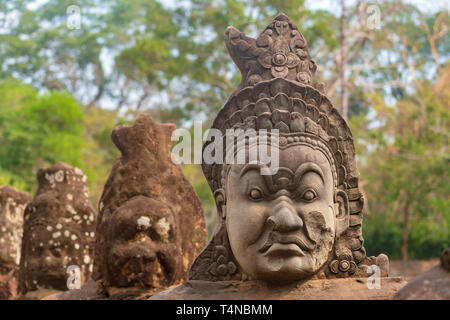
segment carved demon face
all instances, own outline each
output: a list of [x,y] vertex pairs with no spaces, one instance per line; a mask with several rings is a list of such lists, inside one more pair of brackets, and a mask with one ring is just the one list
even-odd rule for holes
[[110,284],[120,287],[134,285],[141,287],[157,287],[169,285],[177,276],[182,257],[180,240],[177,236],[175,220],[172,210],[162,202],[141,196],[137,196],[115,211],[106,242],[106,257],[107,279]]
[[340,211],[340,204],[334,202],[335,194],[332,171],[329,162],[321,150],[306,145],[294,145],[280,151],[280,168],[275,175],[261,175],[259,166],[254,164],[232,165],[228,176],[226,190],[226,226],[232,251],[242,271],[254,279],[262,279],[270,281],[288,281],[304,279],[317,273],[326,263],[332,250],[336,233],[336,218]]

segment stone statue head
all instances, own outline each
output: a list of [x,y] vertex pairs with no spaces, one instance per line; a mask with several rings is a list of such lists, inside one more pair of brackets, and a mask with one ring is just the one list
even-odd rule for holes
[[170,286],[179,276],[182,263],[181,235],[176,227],[175,217],[170,207],[162,202],[142,196],[137,196],[117,209],[111,220],[106,237],[106,281],[121,287],[131,286],[144,287],[151,287]]
[[[366,257],[361,230],[362,222],[363,197],[359,189],[353,138],[348,125],[323,92],[323,86],[315,80],[316,63],[310,57],[306,41],[298,29],[284,14],[279,14],[256,40],[248,37],[231,26],[225,32],[225,41],[230,54],[242,73],[242,82],[232,94],[214,121],[212,128],[219,130],[225,137],[231,133],[230,129],[246,131],[253,128],[257,133],[257,137],[242,137],[244,142],[234,148],[225,147],[224,139],[208,138],[203,148],[222,148],[228,159],[235,159],[240,147],[245,150],[246,158],[245,162],[203,164],[202,168],[214,195],[219,215],[213,238],[191,267],[190,279],[209,280],[259,279],[274,282],[286,282],[306,279],[357,276],[364,276],[368,264],[383,264],[384,254],[379,262]],[[264,144],[273,144],[268,137],[276,137],[275,151],[278,155],[278,167],[269,174],[262,174],[262,169],[269,165],[258,158],[251,161],[249,155]]]
[[103,279],[105,286],[144,288],[160,288],[179,283],[187,278],[190,266],[205,244],[207,237],[204,217],[200,202],[192,187],[183,175],[180,166],[174,165],[171,160],[172,132],[177,128],[172,124],[162,124],[155,121],[149,116],[143,114],[138,117],[134,124],[117,126],[112,132],[112,140],[121,152],[121,156],[114,164],[99,203],[99,217],[97,227],[94,270],[93,279],[98,280]]
[[34,198],[26,207],[24,215],[24,226],[19,276],[19,291],[23,294],[43,288],[64,291],[68,289],[67,279],[71,276],[68,272],[70,266],[78,266],[81,285],[88,279],[93,270],[93,258],[96,218],[95,210],[90,202],[87,177],[81,169],[60,162],[51,167],[39,170],[37,176],[39,185]]

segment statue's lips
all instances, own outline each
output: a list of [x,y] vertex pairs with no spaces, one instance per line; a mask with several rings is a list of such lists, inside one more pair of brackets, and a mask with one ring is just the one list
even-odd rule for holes
[[294,256],[298,256],[300,257],[305,255],[305,253],[298,245],[293,243],[287,244],[274,243],[264,254],[266,256],[285,257]]
[[269,236],[267,240],[264,244],[258,251],[262,253],[266,252],[267,254],[274,253],[280,251],[285,251],[288,253],[303,255],[305,251],[312,251],[315,247],[315,243],[314,243],[295,235],[282,235],[272,232]]

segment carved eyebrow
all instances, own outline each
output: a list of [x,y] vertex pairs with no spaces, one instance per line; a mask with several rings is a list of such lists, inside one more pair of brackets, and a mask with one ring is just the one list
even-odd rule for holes
[[322,169],[316,164],[312,162],[308,162],[300,165],[295,172],[294,178],[294,182],[296,186],[298,184],[305,173],[312,171],[318,174],[321,178],[323,183],[325,183],[324,175]]
[[[240,178],[248,172],[248,171],[253,170],[261,170],[261,168],[267,168],[268,171],[270,169],[264,163],[258,162],[254,162],[256,163],[250,163],[245,165],[241,170],[239,176]],[[272,175],[262,175],[263,178],[269,190],[272,191],[274,190]]]
[[258,162],[252,162],[254,163],[249,163],[244,166],[241,170],[240,173],[240,177],[241,177],[247,172],[250,170],[259,170],[262,168],[268,168],[264,163]]

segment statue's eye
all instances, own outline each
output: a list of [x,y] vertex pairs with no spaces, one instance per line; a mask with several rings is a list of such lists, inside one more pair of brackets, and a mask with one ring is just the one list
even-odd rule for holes
[[317,195],[314,190],[310,189],[309,189],[305,191],[302,196],[302,199],[309,202],[313,200],[317,197]]
[[258,200],[262,199],[262,193],[260,189],[258,188],[252,188],[249,193],[249,198],[252,200]]

